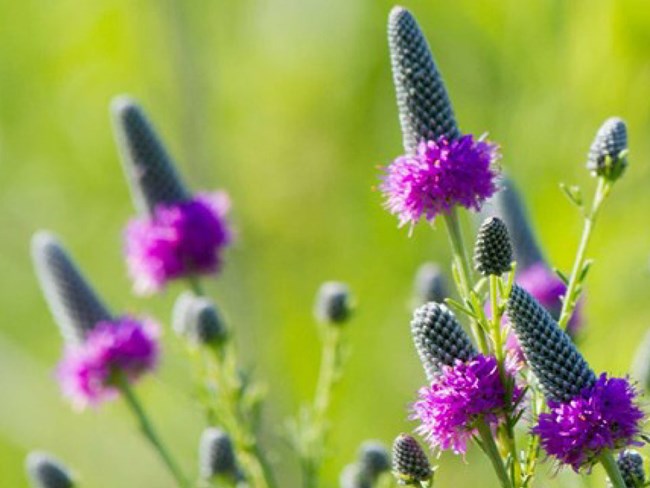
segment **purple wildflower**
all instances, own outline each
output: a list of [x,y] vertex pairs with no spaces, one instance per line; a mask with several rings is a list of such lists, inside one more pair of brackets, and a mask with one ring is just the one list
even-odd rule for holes
[[465,454],[468,442],[476,432],[476,422],[482,419],[492,426],[498,424],[501,415],[506,409],[506,391],[500,379],[498,364],[494,357],[479,354],[467,362],[458,361],[452,366],[442,365],[441,373],[436,376],[429,387],[424,387],[419,390],[419,400],[413,404],[412,420],[419,420],[420,424],[416,429],[429,443],[432,448],[451,449],[456,453]]
[[380,188],[385,198],[385,207],[392,213],[398,216],[400,227],[408,223],[412,228],[422,216],[429,221],[433,221],[438,214],[450,211],[456,204],[479,211],[484,200],[493,195],[497,189],[495,182],[497,174],[493,164],[498,158],[497,146],[481,139],[477,140],[471,135],[466,135],[454,140],[449,140],[444,136],[420,143],[415,154],[409,154],[399,157],[385,169]]
[[[516,281],[520,286],[534,297],[551,315],[556,320],[558,320],[562,309],[562,300],[566,291],[566,286],[548,266],[542,262],[538,262],[521,271],[517,276]],[[582,311],[582,300],[579,300],[572,316],[567,325],[566,332],[574,339],[581,329],[583,324]],[[509,333],[506,343],[506,347],[523,360],[523,353],[516,337],[513,333]]]
[[63,358],[59,364],[57,372],[60,384],[64,395],[69,398],[76,407],[83,408],[89,405],[95,405],[116,396],[118,391],[116,383],[118,375],[122,375],[130,382],[134,382],[143,374],[153,369],[157,363],[159,351],[157,342],[158,328],[154,323],[147,321],[141,322],[130,317],[124,317],[111,321],[101,321],[90,331],[82,344],[67,347]]
[[158,204],[150,218],[138,218],[131,221],[126,228],[125,237],[125,252],[130,273],[134,281],[134,289],[141,294],[149,294],[163,289],[168,282],[174,279],[195,274],[209,274],[217,272],[221,265],[221,250],[231,241],[232,235],[225,216],[229,208],[229,200],[226,194],[222,192],[199,195],[191,200],[172,204]]
[[576,472],[583,468],[590,469],[604,449],[618,449],[637,443],[635,439],[640,433],[640,424],[644,416],[636,401],[638,393],[628,380],[623,378],[608,378],[604,372],[592,386],[584,388],[581,393],[567,403],[549,401],[550,412],[540,414],[537,426],[533,429],[533,433],[540,435],[542,445],[548,454],[564,464],[569,464]]

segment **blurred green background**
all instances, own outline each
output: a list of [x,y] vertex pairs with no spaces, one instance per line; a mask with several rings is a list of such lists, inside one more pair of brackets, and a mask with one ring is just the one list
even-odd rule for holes
[[[132,210],[109,127],[107,107],[112,95],[127,92],[139,99],[156,123],[189,182],[197,189],[226,188],[234,201],[232,217],[239,235],[224,272],[211,288],[236,332],[244,360],[270,388],[264,442],[281,446],[273,452],[284,486],[297,486],[297,464],[279,440],[283,420],[311,396],[318,365],[319,341],[311,315],[314,292],[324,279],[349,281],[359,304],[348,332],[352,356],[333,403],[331,446],[323,486],[334,487],[341,467],[353,459],[359,442],[369,437],[389,442],[398,432],[412,429],[405,412],[423,378],[408,332],[411,283],[415,270],[425,259],[448,263],[449,255],[443,230],[419,226],[411,239],[381,207],[376,168],[402,151],[385,38],[386,18],[392,3],[381,0],[236,0],[213,2],[150,1],[0,0],[0,224],[4,230],[0,242],[0,393],[0,487],[24,487],[23,458],[32,447],[50,450],[74,467],[87,487],[169,487],[171,481],[133,428],[132,420],[120,401],[77,415],[61,398],[51,373],[62,349],[59,336],[36,285],[27,248],[31,233],[40,228],[56,230],[114,309],[152,314],[166,324],[178,287],[145,301],[132,297],[121,256],[120,232]],[[625,373],[636,345],[650,324],[650,227],[650,11],[647,0],[500,0],[429,1],[403,1],[418,17],[442,69],[463,130],[489,133],[503,146],[503,165],[522,188],[548,256],[564,270],[571,264],[581,225],[578,215],[558,190],[558,181],[581,184],[590,194],[593,184],[584,167],[586,151],[599,124],[611,114],[628,120],[631,146],[630,167],[602,214],[590,254],[598,261],[590,276],[586,309],[589,322],[583,349],[593,368]],[[189,398],[191,373],[173,333],[165,334],[165,361],[158,375],[143,382],[139,390],[161,432],[188,470],[194,470],[201,415]],[[478,452],[471,450],[466,463],[450,455],[442,455],[439,487],[496,486],[495,478]],[[538,486],[580,486],[575,476],[565,472]],[[540,473],[549,478],[553,469],[546,465]]]

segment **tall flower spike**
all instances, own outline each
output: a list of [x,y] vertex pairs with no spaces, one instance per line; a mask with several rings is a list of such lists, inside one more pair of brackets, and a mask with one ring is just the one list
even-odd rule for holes
[[203,297],[198,297],[190,292],[185,292],[179,296],[174,306],[172,322],[173,328],[178,335],[185,338],[195,345],[219,345],[226,339],[228,332],[223,320],[214,303],[210,299]]
[[69,255],[55,236],[45,231],[39,231],[33,237],[31,243],[32,258],[40,285],[52,314],[66,343],[71,345],[82,343],[87,333],[99,322],[111,319],[111,314],[92,288],[87,282]]
[[621,176],[627,165],[627,159],[626,155],[628,146],[626,124],[621,118],[615,117],[611,117],[605,121],[598,131],[590,148],[588,158],[587,167],[594,175],[603,176],[610,180],[615,180]]
[[512,257],[512,249],[506,226],[498,217],[490,217],[484,221],[479,230],[476,240],[474,252],[475,266],[482,276],[496,275],[500,275],[507,272],[511,269]]
[[209,480],[217,476],[222,476],[229,477],[236,480],[241,479],[241,472],[238,466],[232,441],[229,435],[220,429],[214,427],[205,429],[200,439],[199,454],[199,461],[200,475],[202,479]]
[[[625,482],[627,488],[640,488],[645,486],[646,477],[645,475],[643,459],[641,455],[636,450],[626,450],[621,452],[617,460],[617,464]],[[608,479],[608,487],[612,486]]]
[[395,440],[393,446],[393,472],[401,484],[415,484],[419,482],[430,480],[433,472],[428,459],[424,451],[415,438],[402,432]]
[[432,380],[440,370],[443,365],[452,366],[459,360],[464,362],[474,357],[478,354],[467,335],[450,310],[444,305],[431,302],[416,309],[411,324],[411,330],[415,346],[426,373],[428,379]]
[[373,488],[373,482],[368,476],[363,467],[358,463],[352,463],[345,466],[340,475],[339,480],[339,484],[340,488]]
[[73,488],[74,484],[72,476],[61,462],[49,454],[44,452],[32,451],[27,457],[25,463],[25,468],[31,484],[34,488]]
[[584,389],[593,385],[596,381],[596,377],[567,334],[561,330],[548,312],[527,292],[518,285],[514,285],[508,301],[506,312],[529,364],[539,381],[546,397],[550,400],[567,403]]
[[444,276],[440,267],[434,263],[427,262],[421,265],[417,271],[414,284],[415,300],[418,306],[432,301],[437,302],[443,302],[448,295],[447,287]]
[[544,257],[535,237],[526,209],[513,181],[506,177],[502,177],[500,184],[501,189],[483,209],[482,215],[486,217],[493,216],[499,217],[506,224],[512,245],[515,260],[519,269],[525,269],[535,264],[545,261]]
[[120,153],[124,171],[128,181],[135,207],[141,216],[151,215],[159,204],[172,204],[187,200],[189,195],[176,171],[172,160],[140,106],[127,96],[118,96],[111,102],[111,109],[116,140]]
[[421,141],[436,140],[443,135],[449,140],[457,139],[460,135],[449,98],[443,81],[435,63],[427,42],[415,19],[409,11],[401,7],[396,7],[389,13],[388,34],[390,53],[404,146],[407,153],[414,154]]

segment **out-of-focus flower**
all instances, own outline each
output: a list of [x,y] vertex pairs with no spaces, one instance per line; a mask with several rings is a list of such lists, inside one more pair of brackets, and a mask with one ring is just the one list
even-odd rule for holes
[[232,480],[238,480],[242,478],[242,474],[237,462],[234,446],[230,437],[227,433],[217,428],[211,427],[204,430],[201,436],[199,447],[199,465],[200,475],[202,479],[209,480],[219,476],[229,478]]
[[158,327],[150,321],[141,322],[130,317],[123,317],[115,320],[99,322],[89,333],[82,344],[68,346],[58,367],[57,374],[63,392],[77,408],[83,408],[89,405],[95,405],[117,396],[122,381],[135,382],[144,374],[154,369],[157,363],[159,350],[157,341]]
[[444,275],[438,264],[429,262],[425,262],[417,270],[414,282],[414,301],[416,306],[420,306],[429,302],[435,302],[442,303],[447,298],[449,293]]
[[73,478],[66,467],[60,461],[49,454],[44,452],[33,451],[28,454],[25,463],[25,468],[32,487],[35,488],[74,488],[74,483]]
[[349,288],[346,284],[338,282],[330,281],[322,284],[318,291],[314,307],[314,314],[317,320],[324,323],[337,324],[342,324],[349,318],[352,312],[352,306]]

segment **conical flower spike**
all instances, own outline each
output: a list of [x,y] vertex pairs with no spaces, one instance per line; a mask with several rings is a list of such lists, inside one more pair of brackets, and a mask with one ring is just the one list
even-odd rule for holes
[[59,461],[47,453],[39,452],[30,452],[26,459],[25,466],[27,474],[33,488],[73,488],[74,484],[72,477],[65,466]]
[[450,310],[444,305],[431,302],[415,310],[411,325],[411,331],[415,346],[426,373],[428,379],[432,380],[443,365],[453,366],[457,360],[466,361],[474,357],[478,354],[467,335]]
[[[644,464],[642,456],[637,451],[631,450],[624,450],[619,456],[617,460],[617,464],[625,482],[627,488],[640,488],[644,486],[646,478],[644,468]],[[608,487],[612,486],[608,479]]]
[[434,263],[427,262],[420,266],[416,274],[414,288],[415,300],[418,306],[432,301],[437,302],[443,302],[448,295],[447,285],[442,271],[438,265]]
[[432,475],[432,470],[428,458],[420,445],[412,436],[403,433],[396,438],[393,445],[393,471],[398,480],[403,484],[415,484],[422,481],[426,481],[430,479]]
[[389,15],[388,33],[391,62],[405,149],[407,153],[415,153],[419,142],[436,140],[441,136],[445,136],[449,141],[458,138],[460,134],[446,89],[426,40],[415,19],[409,11],[401,7],[395,7]]
[[111,314],[85,279],[77,267],[56,237],[49,233],[41,231],[34,235],[31,242],[32,256],[37,276],[48,305],[64,339],[67,344],[78,344],[82,343],[86,335],[98,322],[110,320]]
[[156,207],[160,204],[172,204],[187,200],[189,195],[176,171],[172,160],[142,109],[132,100],[125,96],[118,96],[111,102],[111,109],[116,140],[121,157],[124,171],[130,187],[134,205],[141,216],[152,215]]
[[514,256],[518,269],[524,270],[534,265],[545,261],[537,241],[521,197],[514,184],[509,178],[503,177],[500,183],[500,190],[484,208],[483,216],[497,216],[506,224],[512,245]]
[[528,362],[539,381],[546,397],[550,400],[567,403],[584,389],[593,385],[596,381],[595,375],[566,333],[560,329],[549,313],[524,289],[515,284],[511,293],[507,306],[507,314]]
[[511,269],[512,257],[512,249],[506,226],[498,217],[490,217],[484,221],[479,230],[476,240],[474,252],[475,266],[482,276],[496,275],[500,275],[507,272]]
[[594,174],[605,177],[610,180],[615,180],[621,176],[627,165],[627,159],[626,155],[628,146],[626,125],[624,121],[617,117],[611,117],[605,121],[598,131],[590,149],[588,157],[587,168]]
[[229,435],[218,428],[207,428],[203,433],[201,437],[199,449],[199,461],[200,475],[202,479],[209,480],[217,476],[224,476],[233,479],[241,479],[241,474],[237,462],[233,444]]
[[360,447],[358,455],[358,463],[369,479],[374,481],[382,474],[390,470],[391,464],[390,454],[384,445],[376,441],[366,441]]

